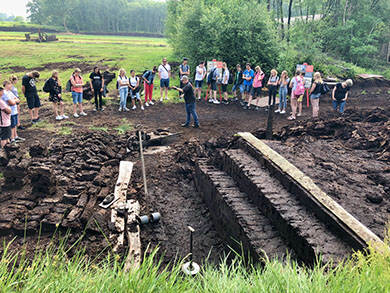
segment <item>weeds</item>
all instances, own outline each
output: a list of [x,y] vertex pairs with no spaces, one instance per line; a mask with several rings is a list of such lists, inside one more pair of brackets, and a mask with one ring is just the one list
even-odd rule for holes
[[1,171],[0,173],[0,179],[3,179],[4,177],[4,175]]
[[71,127],[63,126],[62,126],[60,130],[59,129],[58,134],[63,135],[68,135],[72,134],[72,129]]
[[108,132],[108,128],[106,127],[100,127],[94,126],[90,126],[89,129],[93,131],[99,131]]

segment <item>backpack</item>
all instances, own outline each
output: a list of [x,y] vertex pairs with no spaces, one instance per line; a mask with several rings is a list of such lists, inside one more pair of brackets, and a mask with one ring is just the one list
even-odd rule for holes
[[229,73],[228,85],[229,84],[233,84],[233,78],[232,74]]
[[207,83],[211,83],[214,78],[213,79],[214,75],[214,74],[216,70],[216,68],[215,68],[211,69],[211,70],[207,78]]
[[329,86],[325,83],[322,83],[321,88],[321,94],[327,94],[330,90]]
[[294,93],[295,96],[300,96],[304,94],[305,90],[304,84],[302,79],[298,80],[297,81],[297,85],[293,93]]
[[51,79],[49,79],[47,80],[46,80],[43,87],[43,91],[47,93],[50,93],[51,90],[49,81]]
[[70,78],[66,84],[66,92],[71,92],[72,84],[70,80]]

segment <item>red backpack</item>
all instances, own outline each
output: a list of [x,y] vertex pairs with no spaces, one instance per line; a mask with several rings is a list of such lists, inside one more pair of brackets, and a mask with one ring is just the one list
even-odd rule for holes
[[303,79],[299,79],[299,81],[296,77],[297,83],[296,87],[294,91],[295,92],[293,92],[295,96],[300,96],[304,94],[305,90],[304,83],[303,84]]

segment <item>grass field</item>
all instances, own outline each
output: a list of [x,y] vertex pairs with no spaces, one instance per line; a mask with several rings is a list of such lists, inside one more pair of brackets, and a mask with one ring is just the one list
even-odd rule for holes
[[330,266],[315,266],[312,270],[298,265],[294,262],[283,263],[279,261],[264,259],[264,266],[254,266],[247,264],[239,257],[230,264],[222,262],[218,268],[210,265],[203,266],[201,272],[195,277],[184,276],[180,269],[182,262],[173,264],[171,269],[162,268],[156,256],[156,251],[145,257],[141,267],[127,272],[123,272],[123,266],[118,255],[110,255],[102,261],[98,262],[88,259],[81,250],[72,257],[67,257],[68,253],[65,249],[62,242],[58,245],[49,246],[46,251],[37,251],[32,261],[25,259],[23,251],[11,254],[5,247],[0,264],[0,292],[165,292],[213,292],[217,293],[224,292],[230,293],[265,292],[302,292],[309,293],[322,292],[337,293],[358,292],[365,293],[390,292],[390,257],[389,253],[381,254],[374,251],[367,256],[360,253],[355,255],[353,259],[334,268]]
[[[160,64],[162,58],[165,57],[172,61],[172,51],[165,39],[157,38],[134,37],[118,36],[101,36],[83,35],[61,34],[57,35],[60,41],[47,43],[29,42],[24,42],[24,33],[16,32],[0,32],[0,66],[1,82],[11,74],[16,74],[21,78],[25,73],[32,69],[40,69],[41,76],[38,88],[42,88],[44,80],[48,78],[53,70],[57,69],[60,73],[61,80],[66,83],[75,67],[80,67],[85,80],[87,80],[92,67],[97,65],[104,69],[117,73],[119,68],[125,68],[128,73],[132,69],[136,70],[137,74],[141,73],[146,69],[150,69],[155,65]],[[115,87],[114,82],[109,85],[111,89]],[[154,92],[157,97],[158,94],[158,88]],[[157,80],[154,86],[158,86]],[[71,95],[67,94],[68,99]]]

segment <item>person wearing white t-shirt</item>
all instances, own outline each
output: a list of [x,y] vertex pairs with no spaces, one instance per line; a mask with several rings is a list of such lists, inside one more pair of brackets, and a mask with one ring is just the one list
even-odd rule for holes
[[165,99],[168,99],[168,93],[169,83],[171,75],[171,68],[169,64],[167,63],[167,59],[165,58],[163,58],[162,63],[158,68],[158,73],[160,80],[160,100],[162,103],[163,99],[163,93],[165,89]]
[[201,93],[202,89],[203,81],[205,77],[207,72],[203,61],[196,67],[195,82],[195,95],[197,95],[199,101],[201,98]]
[[129,87],[129,80],[126,75],[126,73],[124,69],[120,69],[117,81],[118,81],[118,86],[120,98],[120,102],[119,111],[128,111],[130,110],[126,107],[127,103],[127,99]]
[[136,110],[135,100],[137,99],[140,102],[141,106],[141,110],[144,110],[144,108],[142,100],[140,97],[140,92],[139,94],[140,88],[140,79],[139,77],[135,75],[135,70],[131,70],[130,73],[129,83],[130,85],[130,93],[132,100],[132,110]]
[[229,78],[230,77],[230,73],[228,69],[227,65],[224,61],[223,63],[223,67],[222,82],[222,90],[224,97],[224,103],[227,104],[228,104],[228,94],[227,90]]

